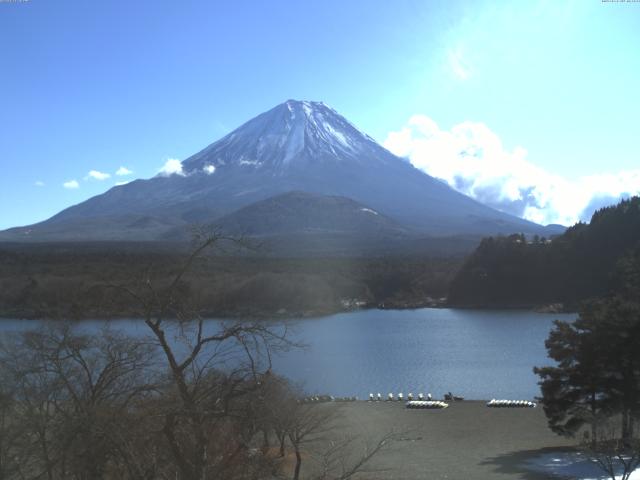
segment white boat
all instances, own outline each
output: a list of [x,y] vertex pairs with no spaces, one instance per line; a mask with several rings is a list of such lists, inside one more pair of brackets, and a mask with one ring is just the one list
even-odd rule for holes
[[408,401],[406,404],[406,408],[413,409],[443,409],[448,407],[449,405],[442,401],[425,401],[416,400],[412,401]]
[[536,408],[537,404],[533,402],[525,400],[517,400],[497,399],[493,399],[487,402],[486,406],[492,408]]

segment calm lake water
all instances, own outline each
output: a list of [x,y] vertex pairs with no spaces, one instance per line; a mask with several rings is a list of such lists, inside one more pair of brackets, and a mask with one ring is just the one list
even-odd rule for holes
[[[436,398],[449,391],[469,399],[509,398],[516,399],[530,399],[538,395],[537,377],[532,373],[533,366],[549,365],[544,343],[554,319],[573,320],[575,314],[542,314],[525,311],[433,309],[411,310],[364,310],[293,322],[295,337],[308,345],[308,349],[291,351],[274,359],[274,370],[296,381],[301,382],[308,392],[365,398],[371,393],[432,393]],[[0,319],[0,332],[29,328],[34,322]],[[116,327],[139,333],[146,327],[138,320],[120,320],[111,323]],[[85,328],[98,330],[102,322],[84,322]]]

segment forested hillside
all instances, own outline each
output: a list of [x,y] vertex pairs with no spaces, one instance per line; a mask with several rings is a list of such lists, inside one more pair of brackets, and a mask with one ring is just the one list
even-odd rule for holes
[[627,255],[637,254],[640,247],[640,197],[633,197],[614,206],[601,209],[594,214],[589,224],[579,223],[570,228],[563,234],[551,240],[537,237],[528,239],[521,235],[513,235],[506,237],[491,237],[484,239],[476,250],[467,260],[452,282],[449,298],[450,304],[461,306],[479,306],[528,307],[561,302],[567,308],[572,308],[585,299],[606,294],[616,285],[614,272],[619,261]]
[[[462,256],[441,258],[413,255],[404,257],[352,258],[296,258],[211,255],[200,259],[180,284],[184,294],[195,307],[211,316],[295,316],[321,314],[364,307],[405,308],[439,304],[462,261]],[[60,318],[135,317],[142,315],[132,305],[131,300],[118,289],[109,286],[133,286],[144,284],[148,279],[159,288],[163,288],[186,262],[187,252],[171,245],[147,244],[115,244],[52,245],[0,245],[0,317]]]

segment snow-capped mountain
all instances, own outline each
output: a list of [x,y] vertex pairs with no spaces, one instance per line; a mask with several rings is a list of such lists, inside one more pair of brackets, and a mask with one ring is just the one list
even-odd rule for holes
[[211,223],[239,209],[274,196],[294,191],[329,196],[345,197],[390,219],[416,235],[445,235],[468,234],[481,235],[518,232],[549,234],[544,227],[492,209],[455,191],[445,184],[416,169],[406,161],[394,155],[359,130],[334,110],[320,102],[290,100],[254,118],[219,140],[182,162],[182,173],[155,177],[115,187],[78,205],[68,208],[46,221],[32,226],[15,228],[0,233],[0,240],[161,240],[185,230],[190,223]]
[[256,117],[221,139],[185,161],[183,168],[191,174],[199,171],[212,172],[211,168],[231,167],[268,169],[276,173],[291,168],[299,168],[310,162],[326,161],[360,163],[364,169],[367,163],[380,158],[381,148],[373,139],[361,132],[337,112],[321,102],[297,101],[288,101]]

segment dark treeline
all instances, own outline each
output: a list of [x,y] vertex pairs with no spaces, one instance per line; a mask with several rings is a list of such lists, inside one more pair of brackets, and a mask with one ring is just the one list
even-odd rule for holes
[[[462,262],[462,257],[436,258],[421,256],[361,258],[283,258],[240,255],[211,255],[202,259],[182,280],[182,288],[198,301],[203,312],[224,316],[254,315],[259,316],[320,314],[367,306],[398,307],[424,306],[435,303],[447,293],[450,282]],[[86,244],[82,245],[0,245],[0,313],[6,317],[79,317],[131,316],[137,314],[129,298],[116,291],[106,291],[100,287],[107,284],[132,282],[148,276],[161,283],[171,278],[187,257],[187,252],[169,246]]]
[[552,239],[514,235],[506,237],[491,237],[483,240],[477,249],[465,262],[452,283],[449,299],[451,304],[469,306],[499,306],[530,307],[544,304],[561,303],[567,308],[573,308],[585,299],[601,296],[616,288],[614,273],[618,261],[632,250],[640,247],[640,197],[633,197],[614,206],[601,209],[594,214],[589,224],[579,223],[569,229],[562,235]]

